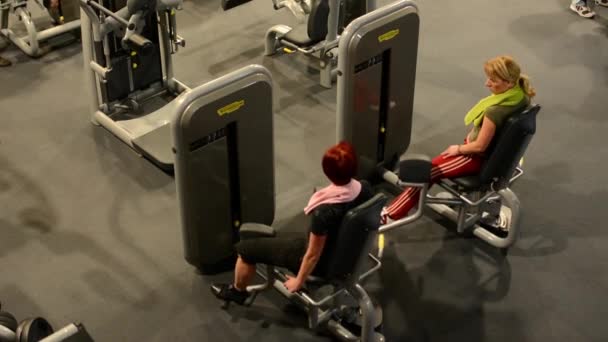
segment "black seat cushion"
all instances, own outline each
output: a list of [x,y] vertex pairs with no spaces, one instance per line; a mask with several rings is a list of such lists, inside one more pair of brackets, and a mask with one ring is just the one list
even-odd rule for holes
[[311,41],[315,42],[319,42],[323,40],[327,36],[329,11],[330,9],[328,0],[314,0],[312,6],[311,11],[308,18],[307,27],[307,33]]
[[309,47],[317,43],[323,39],[314,42],[307,34],[306,30],[302,25],[291,30],[286,34],[282,38],[282,39],[300,47]]
[[474,175],[472,176],[468,176],[455,178],[451,179],[451,181],[466,191],[471,190],[477,190],[481,188],[482,186],[480,179],[478,175]]
[[308,19],[306,28],[301,26],[291,30],[282,39],[287,41],[300,47],[310,47],[324,40],[327,34],[327,25],[329,13],[329,7],[328,0],[314,0]]

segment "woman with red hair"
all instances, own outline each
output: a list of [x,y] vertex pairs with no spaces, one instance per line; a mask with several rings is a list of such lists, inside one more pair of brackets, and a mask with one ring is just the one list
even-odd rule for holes
[[351,209],[371,198],[373,194],[369,186],[353,179],[357,171],[357,159],[353,146],[346,142],[341,142],[327,150],[322,159],[322,167],[325,175],[330,180],[331,184],[313,194],[304,210],[305,214],[311,217],[308,231],[304,234],[300,232],[278,232],[275,237],[265,237],[242,240],[236,246],[238,257],[235,268],[235,279],[233,284],[212,284],[211,289],[213,294],[220,299],[235,302],[242,305],[249,296],[246,288],[255,274],[257,262],[287,268],[297,276],[288,278],[284,285],[291,293],[300,289],[309,275],[323,276],[331,258],[338,235],[341,222],[345,214]]

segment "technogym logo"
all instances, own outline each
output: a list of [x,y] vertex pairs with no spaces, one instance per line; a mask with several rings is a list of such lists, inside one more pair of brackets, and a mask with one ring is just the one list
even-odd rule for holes
[[394,29],[383,34],[378,37],[378,40],[380,43],[392,39],[398,35],[400,31],[398,30],[400,29]]
[[218,115],[221,116],[232,113],[238,110],[245,105],[245,101],[244,100],[240,100],[229,104],[217,110]]

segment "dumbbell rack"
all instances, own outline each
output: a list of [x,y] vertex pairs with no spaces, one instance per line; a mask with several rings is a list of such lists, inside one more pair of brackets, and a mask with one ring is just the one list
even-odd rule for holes
[[0,306],[0,342],[59,342],[63,341],[84,342],[89,342],[93,341],[82,324],[78,324],[72,323],[57,331],[55,331],[49,322],[45,319],[41,317],[28,318],[18,322],[16,318],[9,312],[1,310],[1,303]]

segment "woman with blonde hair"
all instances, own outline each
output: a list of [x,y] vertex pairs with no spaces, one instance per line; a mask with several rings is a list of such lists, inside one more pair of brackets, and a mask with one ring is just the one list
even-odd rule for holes
[[[529,105],[530,100],[535,94],[527,76],[521,73],[521,68],[511,56],[498,56],[487,61],[484,65],[486,77],[485,85],[492,94],[481,100],[465,115],[464,122],[466,126],[473,125],[463,144],[449,146],[438,156],[432,159],[431,182],[434,183],[441,179],[461,177],[475,174],[479,172],[485,159],[485,153],[496,132],[511,115],[520,111]],[[411,209],[416,206],[419,196],[419,188],[407,188],[382,210],[382,223],[388,223],[406,216]]]

